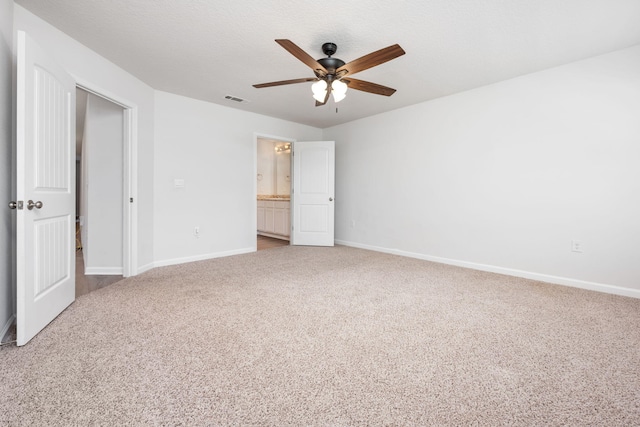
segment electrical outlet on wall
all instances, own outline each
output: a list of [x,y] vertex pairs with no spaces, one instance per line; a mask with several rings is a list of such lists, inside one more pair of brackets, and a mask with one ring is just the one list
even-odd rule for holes
[[199,226],[196,226],[194,229],[194,236],[197,238],[201,237],[200,236],[200,230]]

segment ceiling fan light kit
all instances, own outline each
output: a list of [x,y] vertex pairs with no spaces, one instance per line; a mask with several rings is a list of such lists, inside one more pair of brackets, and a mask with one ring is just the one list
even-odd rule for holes
[[[314,99],[319,102],[323,103],[327,95],[328,84],[326,80],[321,79],[310,86],[312,90]],[[342,101],[346,96],[347,89],[348,85],[340,80],[334,80],[331,84],[331,92],[336,103]]]
[[348,63],[332,56],[337,50],[337,45],[333,43],[324,43],[322,47],[323,52],[327,57],[316,60],[299,47],[289,40],[283,39],[274,40],[294,56],[312,69],[316,78],[303,78],[252,85],[257,88],[261,88],[314,81],[311,87],[316,106],[325,105],[332,93],[336,103],[344,99],[348,88],[385,96],[391,96],[396,90],[377,84],[345,76],[354,74],[384,63],[405,54],[404,50],[397,44],[378,50]]

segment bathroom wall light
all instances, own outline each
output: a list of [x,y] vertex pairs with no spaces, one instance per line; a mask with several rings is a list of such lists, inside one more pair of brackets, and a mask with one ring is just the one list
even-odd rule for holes
[[289,151],[291,148],[291,144],[289,143],[284,143],[286,144],[282,144],[275,147],[275,150],[277,153]]

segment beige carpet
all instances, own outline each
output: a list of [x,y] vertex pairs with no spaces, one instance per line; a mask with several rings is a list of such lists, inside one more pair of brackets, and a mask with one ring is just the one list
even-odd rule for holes
[[572,425],[623,426],[640,425],[640,300],[608,295],[344,247],[326,248],[285,247],[256,253],[157,269],[81,297],[27,346],[0,348],[0,425],[331,425]]

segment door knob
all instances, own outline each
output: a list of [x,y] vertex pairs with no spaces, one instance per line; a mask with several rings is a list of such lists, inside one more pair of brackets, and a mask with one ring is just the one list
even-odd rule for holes
[[13,201],[9,202],[9,205],[8,205],[10,209],[16,209],[18,205],[17,202]]
[[329,199],[330,202],[334,200],[333,199],[331,196]]
[[40,201],[35,202],[35,204],[32,200],[28,200],[27,204],[27,208],[30,210],[31,210],[35,207],[36,209],[40,209],[43,207],[43,203]]

